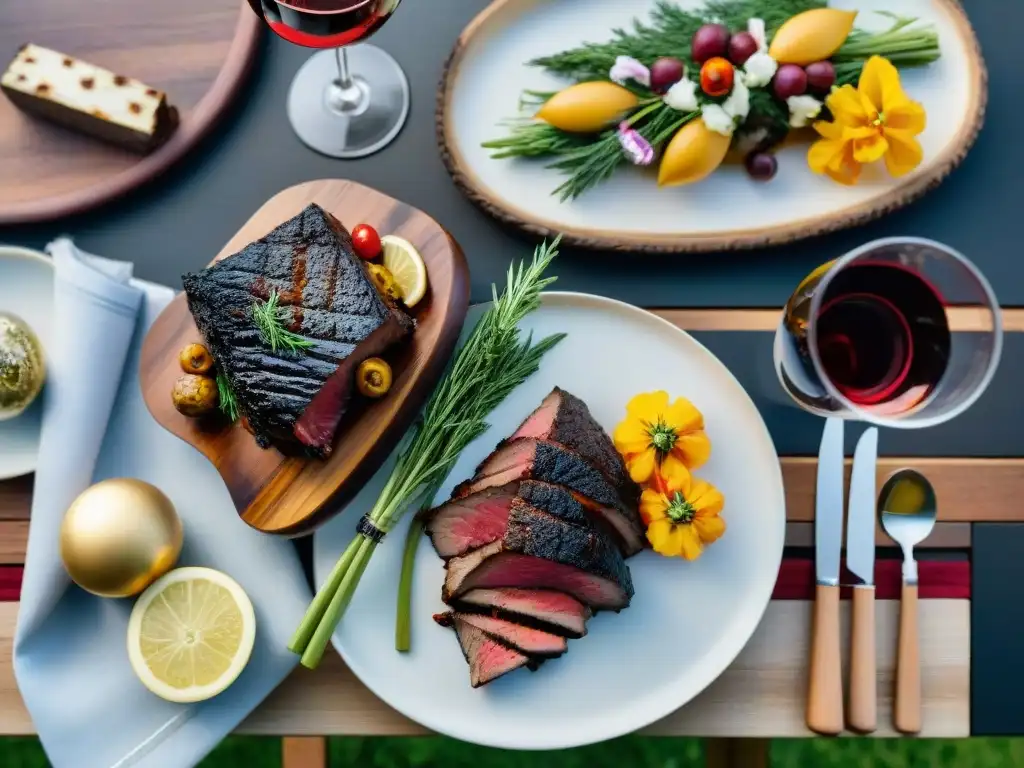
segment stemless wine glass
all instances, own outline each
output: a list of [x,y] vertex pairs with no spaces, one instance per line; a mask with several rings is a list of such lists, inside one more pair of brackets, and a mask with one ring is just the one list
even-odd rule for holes
[[254,11],[284,40],[306,47],[328,49],[314,55],[300,68],[291,85],[287,105],[288,117],[296,133],[305,144],[323,154],[338,158],[364,157],[385,147],[398,135],[408,116],[410,105],[410,91],[407,78],[396,60],[380,48],[364,43],[353,45],[372,36],[393,14],[402,0],[248,0]]
[[1002,323],[999,305],[989,282],[967,258],[942,243],[916,238],[891,238],[874,241],[818,268],[801,283],[788,302],[775,337],[774,350],[775,369],[783,388],[801,408],[823,416],[839,416],[897,428],[921,428],[943,423],[962,413],[982,395],[996,371],[1002,350]]

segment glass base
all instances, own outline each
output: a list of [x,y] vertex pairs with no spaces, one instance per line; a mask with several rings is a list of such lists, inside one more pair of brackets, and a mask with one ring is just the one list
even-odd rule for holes
[[338,80],[337,52],[333,50],[320,51],[307,60],[298,71],[290,87],[287,106],[289,120],[298,137],[313,150],[331,157],[347,159],[365,157],[382,149],[394,140],[406,122],[410,107],[410,90],[407,78],[396,60],[380,48],[365,43],[348,47],[349,64],[352,74],[352,87],[343,90]]

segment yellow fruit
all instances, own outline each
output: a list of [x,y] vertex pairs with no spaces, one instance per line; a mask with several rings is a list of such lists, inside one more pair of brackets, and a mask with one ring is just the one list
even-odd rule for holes
[[791,18],[782,25],[773,38],[769,48],[769,55],[781,64],[794,64],[803,66],[830,58],[844,43],[852,30],[857,11],[847,11],[830,8],[821,8],[803,12]]
[[407,307],[413,307],[422,299],[426,292],[428,284],[427,272],[423,259],[415,247],[405,239],[387,234],[382,240],[383,264],[390,272],[394,281],[400,289],[403,300]]
[[658,182],[659,186],[678,186],[696,182],[708,176],[722,164],[728,152],[732,138],[708,129],[702,118],[697,118],[683,126],[675,135],[666,148],[660,165]]
[[614,83],[602,81],[595,81],[574,85],[558,93],[545,103],[537,113],[536,117],[563,131],[575,133],[595,133],[607,127],[638,105],[638,98],[627,89]]
[[187,703],[202,701],[217,695],[233,683],[249,661],[255,638],[255,618],[253,606],[241,587],[227,575],[208,568],[187,567],[171,571],[156,581],[140,596],[133,609],[128,624],[128,653],[131,666],[144,686],[160,697],[172,702]]

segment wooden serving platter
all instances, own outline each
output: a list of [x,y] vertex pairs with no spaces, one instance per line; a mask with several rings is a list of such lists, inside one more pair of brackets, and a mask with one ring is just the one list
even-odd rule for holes
[[[928,127],[920,138],[926,156],[920,167],[902,178],[892,179],[880,168],[867,168],[859,185],[847,188],[808,170],[806,156],[809,142],[794,141],[778,151],[779,173],[769,184],[751,181],[740,163],[725,165],[701,183],[675,188],[657,188],[656,167],[640,169],[623,166],[613,178],[574,201],[561,202],[551,192],[566,178],[543,160],[494,160],[481,143],[508,135],[507,120],[522,114],[518,103],[523,90],[558,91],[572,82],[527,65],[528,61],[580,45],[611,40],[614,28],[631,28],[634,18],[646,22],[657,0],[495,0],[462,32],[449,58],[439,92],[436,120],[441,155],[455,183],[473,202],[504,223],[546,238],[561,233],[567,242],[577,246],[613,250],[669,253],[735,250],[788,242],[862,224],[914,201],[939,184],[963,160],[982,126],[987,98],[987,73],[977,38],[958,0],[901,0],[898,15],[918,18],[938,30],[942,59],[926,67],[902,72],[903,89],[928,110]],[[891,0],[829,0],[832,7],[859,10],[856,26],[873,32],[889,28],[893,20],[876,12],[892,10]],[[704,0],[673,0],[687,10],[702,8]]]
[[374,226],[381,233],[402,236],[417,247],[426,262],[430,286],[427,297],[412,310],[418,326],[410,340],[384,354],[394,371],[393,387],[385,397],[372,403],[355,396],[341,425],[332,456],[326,461],[287,458],[274,449],[259,449],[252,435],[239,425],[211,427],[177,413],[170,397],[174,381],[182,374],[176,356],[184,345],[201,340],[183,294],[176,297],[153,324],[141,350],[140,377],[145,402],[155,419],[164,427],[202,452],[218,469],[244,522],[264,532],[288,536],[308,533],[339,510],[377,470],[415,418],[444,371],[463,326],[469,303],[469,271],[464,255],[450,234],[425,213],[360,184],[338,180],[312,181],[286,189],[264,204],[217,255],[215,261],[237,252],[314,202],[333,214],[350,230],[362,222]]
[[192,149],[223,118],[255,60],[261,35],[261,22],[244,0],[176,0],[172,2],[140,2],[136,0],[105,0],[101,3],[72,0],[35,0],[4,3],[0,32],[0,70],[5,68],[21,46],[30,41],[137,79],[167,92],[169,101],[179,112],[180,124],[166,144],[144,157],[19,112],[5,96],[0,98],[0,225],[44,221],[87,210],[127,193],[160,175]]

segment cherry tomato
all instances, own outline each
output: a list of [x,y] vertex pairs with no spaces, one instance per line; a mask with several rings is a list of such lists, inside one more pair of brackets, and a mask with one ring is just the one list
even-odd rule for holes
[[360,224],[352,231],[352,238],[354,249],[357,255],[364,260],[370,261],[376,258],[380,255],[382,248],[381,239],[378,233],[372,226],[365,224]]

